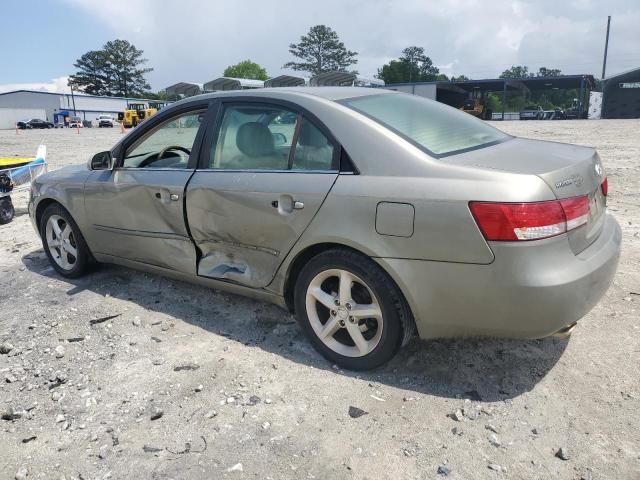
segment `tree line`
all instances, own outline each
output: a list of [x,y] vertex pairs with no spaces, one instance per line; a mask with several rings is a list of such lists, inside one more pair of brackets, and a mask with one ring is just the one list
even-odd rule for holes
[[[70,85],[84,92],[95,95],[155,98],[166,98],[165,92],[153,93],[145,76],[152,71],[144,57],[144,52],[125,40],[117,39],[106,43],[102,49],[90,51],[81,56],[73,65],[77,70],[69,79]],[[308,32],[300,37],[300,42],[289,44],[289,52],[295,59],[284,64],[283,68],[304,72],[314,75],[330,71],[359,73],[351,68],[356,65],[358,53],[347,48],[334,30],[325,25],[317,25],[310,28]],[[438,81],[463,81],[471,79],[465,75],[448,77],[440,71],[422,47],[413,45],[402,50],[401,55],[378,68],[376,76],[387,84]],[[226,68],[222,75],[229,77],[265,80],[269,78],[266,69],[251,60],[247,59]],[[527,66],[520,65],[511,67],[501,73],[500,78],[554,77],[563,75],[559,69],[542,67],[536,72],[530,72]],[[554,91],[531,95],[530,101],[541,101],[558,106],[563,106],[575,96],[574,92],[562,92]],[[501,99],[498,95],[488,98],[495,110],[501,109]],[[546,108],[551,105],[542,105]]]

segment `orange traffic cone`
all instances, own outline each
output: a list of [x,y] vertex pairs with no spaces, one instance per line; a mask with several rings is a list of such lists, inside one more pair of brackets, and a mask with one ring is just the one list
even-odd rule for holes
[[15,127],[16,135],[19,135],[19,128],[17,123],[16,121]]
[[77,130],[77,134],[80,134],[80,122],[78,121],[76,122]]
[[120,127],[120,134],[124,134],[125,132],[124,124],[125,123],[121,122]]

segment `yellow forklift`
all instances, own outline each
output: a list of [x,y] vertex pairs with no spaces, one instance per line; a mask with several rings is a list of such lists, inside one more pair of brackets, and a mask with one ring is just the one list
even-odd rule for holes
[[491,120],[492,116],[492,110],[487,108],[484,93],[477,90],[474,90],[459,109],[478,118],[486,120]]

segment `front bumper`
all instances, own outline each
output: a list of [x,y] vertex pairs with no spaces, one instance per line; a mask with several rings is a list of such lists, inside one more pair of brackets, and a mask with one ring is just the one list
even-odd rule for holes
[[382,258],[376,259],[391,275],[402,290],[413,312],[420,337],[427,338],[462,336],[485,336],[519,338],[542,338],[553,334],[581,318],[595,306],[611,284],[618,264],[621,245],[621,230],[614,217],[607,215],[603,229],[597,240],[577,256],[572,252],[566,235],[533,242],[490,242],[496,261],[487,265]]

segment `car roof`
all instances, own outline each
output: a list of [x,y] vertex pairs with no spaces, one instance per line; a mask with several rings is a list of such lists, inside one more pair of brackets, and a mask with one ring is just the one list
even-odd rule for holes
[[276,95],[280,98],[290,96],[292,100],[296,97],[303,96],[312,96],[333,101],[337,101],[348,98],[385,94],[396,94],[397,92],[390,90],[379,88],[355,87],[315,87],[301,86],[299,87],[271,87],[255,89],[221,91],[203,94],[186,98],[176,102],[181,104],[196,100],[219,98],[230,96],[239,96],[262,97],[269,98]]

